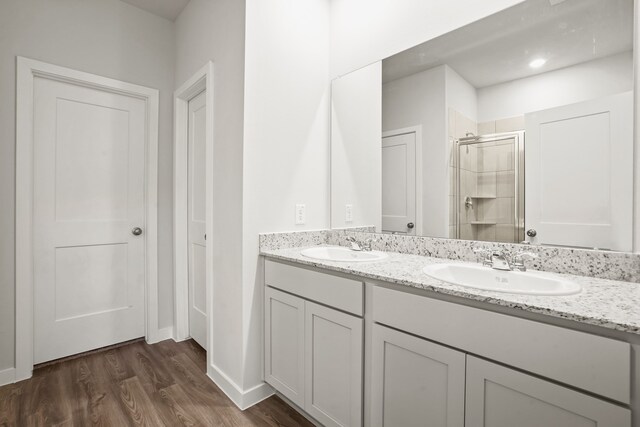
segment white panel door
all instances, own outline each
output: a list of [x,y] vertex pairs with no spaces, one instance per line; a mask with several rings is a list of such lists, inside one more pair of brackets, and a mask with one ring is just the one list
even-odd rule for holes
[[542,426],[575,427],[631,427],[631,411],[626,408],[568,388],[471,356],[467,356],[466,396],[466,427],[538,427]]
[[206,208],[205,186],[206,182],[205,152],[206,142],[206,114],[205,93],[204,91],[189,101],[188,110],[188,201],[188,227],[189,267],[189,324],[190,336],[204,348],[207,348],[206,337],[206,283],[205,279],[206,259],[206,222],[205,218]]
[[525,229],[534,229],[538,233],[531,243],[632,251],[633,162],[633,95],[629,92],[613,96],[532,113],[526,115],[525,178]]
[[325,426],[362,426],[363,377],[363,319],[323,306],[305,300],[305,410]]
[[382,138],[382,231],[412,235],[416,234],[415,222],[416,218],[416,134],[412,132],[404,134],[390,136]]
[[372,426],[380,427],[384,426],[389,427],[401,426],[406,427],[464,427],[465,371],[465,354],[420,338],[379,325],[374,323],[372,343],[372,397],[371,414]]
[[144,234],[134,236],[133,229],[139,226],[143,232],[145,214],[144,195],[146,107],[144,100],[42,78],[35,78],[34,85],[34,279],[34,364],[144,336],[145,332],[144,310],[145,272]]
[[265,287],[265,381],[294,403],[300,407],[304,407],[304,353],[305,345],[304,338],[305,304],[303,299],[277,290],[270,287]]

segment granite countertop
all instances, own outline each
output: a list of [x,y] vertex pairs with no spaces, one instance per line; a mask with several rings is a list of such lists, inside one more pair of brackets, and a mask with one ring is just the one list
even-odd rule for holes
[[436,263],[447,263],[460,262],[446,259],[388,252],[389,258],[374,262],[335,262],[318,260],[305,257],[300,254],[304,247],[282,249],[262,250],[260,254],[268,258],[287,261],[353,275],[367,279],[372,279],[469,299],[570,320],[615,330],[636,334],[640,334],[640,284],[634,283],[563,274],[563,276],[581,284],[583,289],[579,294],[564,296],[537,296],[513,294],[480,290],[443,282],[426,275],[422,270],[425,266]]

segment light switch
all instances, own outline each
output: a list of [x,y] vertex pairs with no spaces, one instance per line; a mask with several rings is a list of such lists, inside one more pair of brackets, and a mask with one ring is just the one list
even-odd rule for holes
[[346,204],[345,207],[345,222],[352,222],[353,220],[353,205],[351,204]]
[[301,225],[305,224],[306,218],[306,205],[304,204],[296,204],[295,209],[295,224],[297,225]]

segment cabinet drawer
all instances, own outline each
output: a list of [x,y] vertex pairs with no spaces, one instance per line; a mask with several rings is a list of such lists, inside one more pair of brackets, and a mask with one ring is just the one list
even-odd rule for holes
[[624,342],[511,316],[376,286],[373,292],[373,321],[405,331],[561,382],[628,404],[630,400],[631,362],[630,345]]
[[302,268],[276,262],[269,260],[265,260],[265,283],[269,286],[280,289],[285,291],[359,316],[363,316],[363,298],[364,286],[362,282],[317,272]]

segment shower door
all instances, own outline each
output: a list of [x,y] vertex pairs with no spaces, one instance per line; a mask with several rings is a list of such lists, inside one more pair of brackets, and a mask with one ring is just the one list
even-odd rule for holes
[[455,206],[456,224],[456,237],[460,239],[512,243],[521,242],[524,238],[524,197],[523,150],[524,132],[503,133],[463,138],[456,141],[457,154],[455,166],[454,186],[456,190]]

